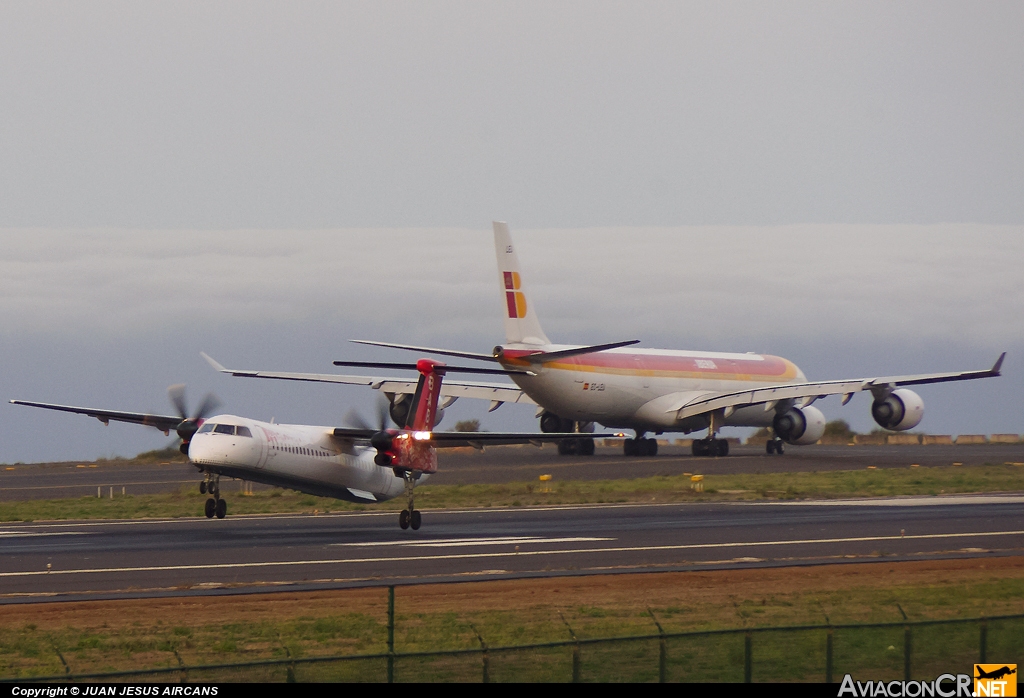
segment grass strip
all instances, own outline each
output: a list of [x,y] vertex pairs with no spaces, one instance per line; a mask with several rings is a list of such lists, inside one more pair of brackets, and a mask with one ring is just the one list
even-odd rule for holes
[[[703,479],[703,491],[695,491],[688,475],[593,481],[553,481],[541,484],[530,482],[464,485],[424,485],[416,489],[417,508],[423,509],[646,502],[696,502],[818,499],[1024,492],[1024,466],[986,464],[973,466],[790,473],[709,475]],[[177,492],[163,494],[116,496],[112,499],[87,497],[68,499],[0,502],[0,522],[99,519],[174,518],[201,516],[206,497],[190,486]],[[374,505],[355,504],[278,489],[259,492],[252,495],[233,494],[224,486],[230,514],[306,513],[375,510],[399,510],[405,506],[402,498]]]

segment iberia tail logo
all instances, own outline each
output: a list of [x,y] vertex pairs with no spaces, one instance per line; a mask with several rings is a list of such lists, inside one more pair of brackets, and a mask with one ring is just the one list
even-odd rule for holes
[[519,272],[503,272],[508,314],[509,319],[519,319],[524,318],[527,312],[527,305],[525,295],[519,290],[521,286],[521,282]]
[[980,698],[999,697],[1017,697],[1017,665],[995,664],[976,664],[974,674],[974,695]]

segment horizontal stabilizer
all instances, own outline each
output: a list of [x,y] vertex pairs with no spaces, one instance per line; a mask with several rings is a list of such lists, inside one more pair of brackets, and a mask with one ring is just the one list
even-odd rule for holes
[[586,354],[590,354],[608,350],[637,344],[641,340],[629,340],[618,342],[574,348],[551,352],[542,352],[519,357],[533,364],[539,364]]
[[417,352],[450,356],[462,358],[492,361],[497,361],[496,357],[491,354],[487,354],[454,350],[443,349],[391,343],[366,340],[350,340],[350,342],[367,345],[384,347]]
[[[418,370],[417,364],[381,362],[346,361],[334,361],[333,365],[342,366],[368,368],[377,368],[403,370]],[[446,373],[455,372],[494,375],[533,375],[527,371],[470,367],[463,367],[444,365],[443,369]]]

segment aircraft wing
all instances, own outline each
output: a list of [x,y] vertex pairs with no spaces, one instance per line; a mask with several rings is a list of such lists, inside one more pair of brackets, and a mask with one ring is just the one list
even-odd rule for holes
[[724,393],[707,393],[693,397],[682,404],[673,405],[669,411],[679,410],[677,416],[680,420],[718,410],[727,410],[765,403],[766,412],[782,401],[801,401],[804,406],[830,395],[844,395],[843,405],[857,392],[868,391],[882,393],[899,387],[926,384],[969,380],[1000,376],[1005,351],[991,369],[976,371],[941,373],[854,379],[781,385]]
[[[431,432],[429,440],[435,448],[475,447],[479,449],[486,446],[522,444],[533,444],[540,447],[543,443],[557,442],[568,439],[613,438],[621,438],[625,435],[621,433],[595,434],[591,433],[535,433],[469,432]],[[378,431],[373,429],[340,427],[333,430],[333,437],[354,441],[367,441]]]
[[[226,368],[204,353],[201,354],[215,370],[232,376],[367,386],[388,394],[415,394],[419,379],[404,380],[388,377],[356,375],[299,373],[230,369]],[[493,410],[503,403],[515,403],[536,404],[518,386],[508,383],[446,380],[441,385],[440,396],[450,398],[469,398],[491,400]]]
[[107,410],[16,400],[10,400],[11,404],[23,405],[47,409],[81,414],[94,417],[106,425],[111,421],[116,421],[151,426],[167,433],[176,429],[183,420],[181,416],[170,416]]
[[617,433],[600,434],[588,433],[539,433],[535,434],[521,433],[479,432],[432,432],[430,440],[436,448],[447,448],[471,446],[478,449],[486,446],[524,444],[532,444],[540,447],[543,443],[556,443],[564,440],[598,438],[622,438],[625,434]]

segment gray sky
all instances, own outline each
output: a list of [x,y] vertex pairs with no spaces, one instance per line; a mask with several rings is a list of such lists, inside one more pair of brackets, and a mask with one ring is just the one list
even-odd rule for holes
[[[766,351],[786,355],[816,378],[986,367],[1003,348],[1020,355],[1024,213],[1024,6],[1020,3],[303,2],[5,2],[0,7],[0,340],[2,396],[164,412],[166,385],[187,380],[195,402],[211,388],[238,414],[334,424],[349,406],[373,399],[356,389],[249,382],[214,375],[197,355],[201,348],[242,367],[329,371],[331,359],[381,357],[344,341],[359,336],[486,350],[501,338],[489,221],[509,220],[547,334],[560,342],[641,338],[645,346]],[[8,406],[0,423],[0,462],[126,454],[167,443],[156,431]],[[1024,389],[1011,352],[1004,380],[927,389],[925,428],[939,433],[1024,431],[1016,396]],[[532,410],[505,408],[483,420],[488,428],[533,428]],[[825,411],[870,429],[866,404]],[[478,416],[478,406],[462,401],[454,416]]]

